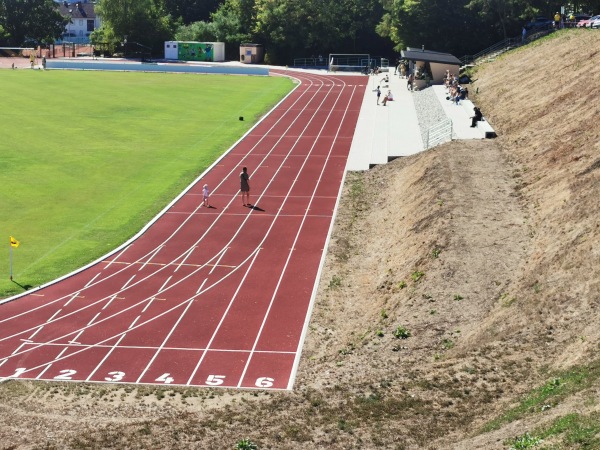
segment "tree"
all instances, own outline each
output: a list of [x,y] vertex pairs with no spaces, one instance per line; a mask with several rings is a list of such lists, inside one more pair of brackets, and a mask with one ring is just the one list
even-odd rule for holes
[[54,42],[63,32],[68,19],[64,18],[59,12],[52,0],[0,0],[0,30],[4,30],[0,35],[1,42],[7,46],[35,45]]
[[488,23],[482,24],[475,11],[466,8],[467,0],[385,0],[384,5],[386,12],[377,27],[378,33],[382,36],[390,38],[396,45],[395,49],[399,51],[407,47],[419,47],[423,46],[427,49],[452,53],[459,57],[465,54],[472,54],[501,39],[500,35]]
[[519,34],[522,25],[530,17],[537,15],[537,10],[524,0],[472,0],[465,6],[470,10],[474,11],[477,15],[480,22],[486,22],[501,32],[502,38],[513,37]]
[[156,53],[163,50],[164,41],[171,39],[174,33],[173,24],[170,17],[166,12],[163,0],[102,0],[96,7],[96,11],[102,18],[102,28],[91,36],[94,43],[98,42],[97,39],[101,36],[106,39],[108,43],[123,42],[150,48]]
[[181,20],[182,25],[186,25],[200,21],[209,21],[211,13],[216,12],[216,11],[223,0],[165,0],[166,11],[176,20]]
[[268,61],[275,63],[289,63],[295,57],[301,57],[332,52],[340,53],[371,52],[383,52],[388,53],[391,49],[391,45],[386,46],[381,38],[374,33],[375,25],[383,12],[378,0],[306,0],[302,2],[295,0],[256,0],[254,8],[254,24],[251,30],[255,41],[264,44]]
[[241,23],[243,9],[241,9],[239,0],[235,0],[232,2],[225,2],[216,12],[211,14],[211,22],[200,21],[187,25],[180,26],[175,34],[176,40],[183,41],[209,41],[225,42],[226,57],[230,59],[236,59],[239,55],[239,46],[241,42],[247,42],[250,38],[250,32],[245,32]]

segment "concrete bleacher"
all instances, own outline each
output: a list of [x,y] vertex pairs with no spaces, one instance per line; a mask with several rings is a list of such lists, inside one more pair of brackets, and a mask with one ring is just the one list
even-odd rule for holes
[[453,122],[453,139],[481,139],[495,137],[496,133],[486,119],[478,123],[477,127],[471,128],[471,118],[474,114],[474,105],[469,99],[461,100],[458,105],[456,103],[445,99],[448,95],[445,85],[436,85],[432,87],[446,114]]
[[[394,75],[392,70],[389,74],[389,83],[385,85],[382,81],[386,74],[369,76],[360,113],[351,147],[347,165],[347,171],[354,171],[367,170],[374,165],[386,163],[392,159],[402,156],[408,156],[423,151],[424,149],[413,100],[412,93],[406,89],[406,80]],[[394,100],[383,106],[382,101],[389,88],[393,92]],[[377,105],[376,89],[378,85],[381,90],[380,105]]]
[[[382,81],[385,75],[369,76],[360,113],[350,151],[346,168],[349,171],[367,170],[375,165],[384,164],[393,159],[418,153],[425,150],[414,104],[413,93],[406,88],[406,80],[394,75],[392,70],[389,74],[389,87],[384,87]],[[457,104],[445,99],[447,95],[445,86],[435,85],[426,89],[433,89],[446,115],[452,122],[452,139],[481,139],[495,137],[496,133],[486,120],[479,122],[476,128],[470,128],[474,105],[470,100],[466,99]],[[376,86],[380,86],[382,92],[381,101],[389,88],[394,96],[394,101],[388,102],[387,106],[377,105]]]

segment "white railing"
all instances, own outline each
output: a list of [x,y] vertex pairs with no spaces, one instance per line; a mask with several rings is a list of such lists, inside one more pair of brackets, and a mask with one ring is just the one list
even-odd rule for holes
[[427,134],[426,138],[425,147],[427,149],[431,148],[445,142],[452,141],[452,134],[453,130],[452,125],[452,119],[445,119],[445,120],[431,127],[427,130]]

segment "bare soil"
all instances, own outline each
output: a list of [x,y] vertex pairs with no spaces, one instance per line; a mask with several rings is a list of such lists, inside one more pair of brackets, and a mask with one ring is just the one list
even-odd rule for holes
[[[470,93],[500,136],[494,140],[458,141],[363,172],[348,174],[332,237],[294,391],[281,393],[46,383],[11,381],[0,384],[0,448],[226,449],[247,437],[264,449],[508,449],[507,440],[572,412],[595,418],[600,411],[600,381],[596,377],[571,395],[492,428],[483,426],[519,404],[521,397],[562,371],[597,364],[599,347],[600,261],[600,101],[600,33],[588,30],[566,30],[480,66]],[[598,448],[566,443],[557,436],[548,442],[555,448]]]

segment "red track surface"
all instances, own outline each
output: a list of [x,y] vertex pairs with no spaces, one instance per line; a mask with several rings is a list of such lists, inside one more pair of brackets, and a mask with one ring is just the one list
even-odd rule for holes
[[[47,287],[0,306],[0,376],[31,379],[282,389],[292,388],[323,258],[367,81],[366,77],[330,76],[292,73],[302,84],[185,192],[135,240],[102,261]],[[241,166],[249,167],[252,209],[243,206],[238,192]],[[201,208],[203,183],[212,187],[211,208]]]

